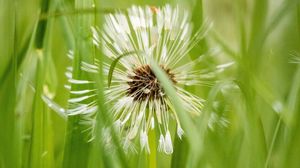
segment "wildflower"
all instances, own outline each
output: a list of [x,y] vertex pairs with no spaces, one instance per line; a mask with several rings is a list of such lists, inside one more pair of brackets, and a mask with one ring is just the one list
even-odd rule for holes
[[[154,60],[167,75],[169,79],[172,83],[187,112],[193,115],[200,115],[204,100],[194,95],[183,89],[184,85],[192,85],[203,84],[202,79],[211,76],[207,71],[193,70],[193,66],[195,62],[189,60],[187,56],[189,52],[205,35],[208,29],[206,24],[192,36],[192,26],[189,20],[190,16],[188,11],[180,10],[178,6],[174,8],[169,5],[160,8],[131,6],[126,12],[119,11],[113,14],[107,14],[104,19],[103,29],[92,28],[93,37],[93,41],[96,46],[101,49],[109,61],[104,63],[104,73],[109,74],[110,66],[109,62],[119,59],[118,65],[114,69],[112,77],[111,86],[105,89],[106,104],[111,107],[110,111],[113,117],[115,126],[123,141],[124,149],[129,148],[128,145],[136,138],[140,138],[140,147],[150,153],[148,135],[149,130],[153,129],[157,129],[159,133],[159,137],[158,150],[162,151],[170,155],[173,151],[172,138],[169,129],[169,122],[174,118],[177,128],[176,132],[180,139],[184,133],[179,119],[169,97],[164,90],[152,69],[148,58]],[[69,79],[69,83],[73,85],[80,85],[81,90],[72,90],[70,86],[65,86],[70,89],[71,97],[69,100],[69,109],[65,111],[70,115],[85,114],[91,124],[97,111],[97,105],[95,89],[90,89],[90,85],[95,81],[85,80],[80,80],[72,78],[72,68],[69,68],[66,74]],[[98,66],[100,62],[96,59],[94,65],[83,61],[80,68],[87,73],[99,73]],[[123,55],[127,53],[131,53],[120,59],[120,55]],[[73,54],[71,51],[68,57],[73,58]],[[141,54],[132,51],[140,51],[145,54]]]
[[183,89],[183,85],[200,83],[200,71],[192,71],[193,62],[182,63],[188,53],[192,48],[204,35],[207,29],[204,28],[200,30],[193,36],[191,36],[192,29],[189,20],[189,13],[178,8],[172,8],[169,4],[161,8],[145,7],[140,7],[134,6],[127,10],[127,14],[121,12],[106,15],[103,30],[92,29],[93,31],[94,42],[112,62],[121,55],[133,51],[142,51],[146,56],[135,53],[120,59],[120,67],[115,68],[113,77],[112,86],[106,90],[106,94],[108,101],[113,106],[111,110],[115,120],[120,122],[121,129],[121,134],[128,140],[132,140],[137,137],[140,130],[140,143],[142,148],[149,152],[148,137],[148,131],[156,126],[160,133],[160,140],[159,148],[166,153],[171,154],[173,150],[171,136],[169,129],[169,121],[171,117],[175,119],[177,123],[177,135],[181,138],[184,132],[173,106],[169,98],[165,93],[162,87],[151,68],[150,61],[145,57],[149,57],[157,62],[172,82],[187,111],[193,114],[199,114],[201,109],[203,100]]

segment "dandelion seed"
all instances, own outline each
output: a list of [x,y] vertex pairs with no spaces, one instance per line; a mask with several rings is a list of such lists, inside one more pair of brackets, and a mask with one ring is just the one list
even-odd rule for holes
[[184,132],[180,125],[178,125],[177,132],[178,137],[181,139],[184,133]]
[[149,154],[150,152],[150,147],[149,146],[147,133],[145,131],[141,131],[140,135],[140,139],[141,149],[142,149],[146,148],[145,149]]
[[169,131],[168,130],[165,136],[165,141],[164,152],[167,154],[172,154],[173,152],[173,148],[172,143],[171,136]]
[[165,142],[164,137],[161,133],[159,141],[158,151],[160,151],[160,152],[164,150]]
[[274,102],[273,101],[272,108],[273,108],[275,112],[280,113],[283,109],[283,103],[282,105],[281,101],[277,100]]
[[212,131],[214,131],[216,127],[223,128],[224,128],[228,127],[229,123],[229,122],[224,116],[220,116],[214,112],[213,111],[210,115],[208,122],[208,128]]

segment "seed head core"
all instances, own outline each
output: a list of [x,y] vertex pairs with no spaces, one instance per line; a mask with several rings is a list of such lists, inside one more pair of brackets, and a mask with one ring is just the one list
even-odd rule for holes
[[[127,76],[132,80],[126,83],[130,86],[127,90],[126,94],[134,98],[134,100],[139,101],[159,99],[163,97],[164,97],[165,94],[163,89],[154,73],[151,68],[150,65],[145,65],[137,67],[133,70],[133,74]],[[173,83],[176,84],[177,82],[175,79],[175,75],[172,73],[170,69],[165,67],[163,65],[159,66],[163,69]]]

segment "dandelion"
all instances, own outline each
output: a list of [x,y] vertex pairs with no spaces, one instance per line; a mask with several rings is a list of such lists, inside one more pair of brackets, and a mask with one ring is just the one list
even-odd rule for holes
[[190,113],[195,114],[199,114],[201,109],[203,100],[192,94],[184,90],[182,86],[188,84],[196,84],[200,82],[199,77],[200,71],[191,71],[192,62],[182,64],[181,62],[192,48],[204,35],[207,29],[203,28],[197,32],[194,36],[191,36],[192,27],[189,21],[189,13],[178,8],[172,8],[169,4],[161,8],[149,7],[140,7],[134,6],[128,9],[127,13],[119,12],[105,16],[105,22],[102,30],[93,29],[94,42],[104,53],[110,60],[116,60],[119,56],[132,51],[142,51],[145,55],[135,53],[120,59],[120,67],[115,69],[112,85],[106,92],[108,103],[113,103],[112,112],[114,119],[120,123],[121,133],[127,140],[132,140],[139,135],[141,148],[145,148],[149,153],[148,135],[148,131],[156,126],[160,132],[159,150],[169,154],[173,152],[171,136],[169,129],[169,119],[174,118],[177,124],[177,135],[181,138],[184,132],[169,97],[165,93],[160,83],[152,70],[148,57],[156,61],[172,82],[177,91],[178,96],[183,100],[183,104]]
[[[94,43],[103,53],[107,57],[109,61],[102,63],[104,66],[104,73],[108,75],[111,67],[111,62],[119,60],[118,65],[114,68],[111,81],[111,85],[107,87],[105,91],[106,103],[110,107],[110,114],[112,114],[114,122],[114,126],[122,138],[124,149],[131,148],[127,145],[132,143],[134,139],[139,138],[141,149],[150,152],[148,140],[148,132],[152,129],[158,129],[159,135],[158,150],[170,154],[173,152],[172,138],[169,127],[170,120],[175,120],[177,129],[176,133],[180,139],[185,134],[170,98],[164,91],[164,90],[152,69],[149,60],[154,60],[167,75],[169,79],[172,83],[187,112],[193,115],[200,115],[204,100],[183,89],[183,86],[190,85],[204,84],[203,79],[212,77],[211,74],[204,70],[193,70],[193,65],[200,60],[190,61],[187,55],[192,48],[204,37],[208,29],[209,24],[206,24],[192,35],[192,26],[190,22],[190,13],[177,7],[173,8],[169,4],[160,8],[146,6],[146,7],[133,6],[126,11],[119,11],[113,14],[107,14],[104,19],[103,29],[92,27],[93,39]],[[96,82],[89,80],[80,80],[72,78],[72,68],[68,68],[66,74],[71,85],[80,85],[79,90],[72,90],[68,84],[66,88],[71,89],[71,99],[69,99],[69,109],[65,111],[69,115],[83,114],[86,116],[85,123],[90,122],[93,128],[93,121],[98,108],[96,98],[95,89],[91,89],[90,85]],[[81,62],[81,69],[88,73],[99,73],[98,65],[101,63],[96,58],[93,64],[85,62]],[[73,60],[73,52],[69,52],[69,57]]]

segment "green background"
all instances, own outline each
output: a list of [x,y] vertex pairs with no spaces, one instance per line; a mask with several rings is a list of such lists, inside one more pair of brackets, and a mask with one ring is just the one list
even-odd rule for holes
[[[285,168],[300,167],[300,121],[299,109],[300,79],[300,12],[299,0],[169,0],[74,0],[0,0],[0,168],[81,167],[175,167],[204,168],[230,167],[257,168],[264,167]],[[101,25],[103,14],[111,12],[115,9],[124,9],[134,4],[142,5],[161,6],[167,3],[191,10],[193,26],[198,29],[205,20],[213,23],[213,27],[205,38],[188,54],[192,60],[205,53],[209,53],[204,62],[197,64],[194,69],[211,68],[218,64],[234,62],[232,66],[216,76],[212,85],[195,86],[186,88],[193,93],[207,100],[201,115],[197,117],[192,117],[183,112],[180,103],[175,107],[186,133],[183,139],[174,138],[174,154],[168,155],[152,150],[150,155],[142,152],[128,154],[121,150],[109,151],[100,144],[102,137],[98,133],[93,142],[86,143],[86,136],[78,122],[81,116],[71,117],[67,120],[47,107],[41,98],[42,93],[52,96],[57,103],[66,108],[69,95],[64,86],[66,79],[64,73],[67,65],[71,65],[77,70],[80,60],[102,59],[101,52],[91,45],[90,25]],[[106,112],[107,107],[103,104],[104,75],[92,76],[97,82],[100,114],[97,120],[96,131],[101,131],[103,120],[110,120]],[[212,113],[225,117],[229,123],[225,128],[217,122],[212,130],[208,126]],[[167,93],[172,95],[172,89],[158,67],[156,73],[160,76]],[[73,65],[66,55],[70,48],[78,52]],[[85,75],[76,70],[73,75],[78,76]],[[153,145],[158,137],[152,136]],[[114,144],[119,147],[117,139]],[[175,97],[174,102],[178,101]]]

